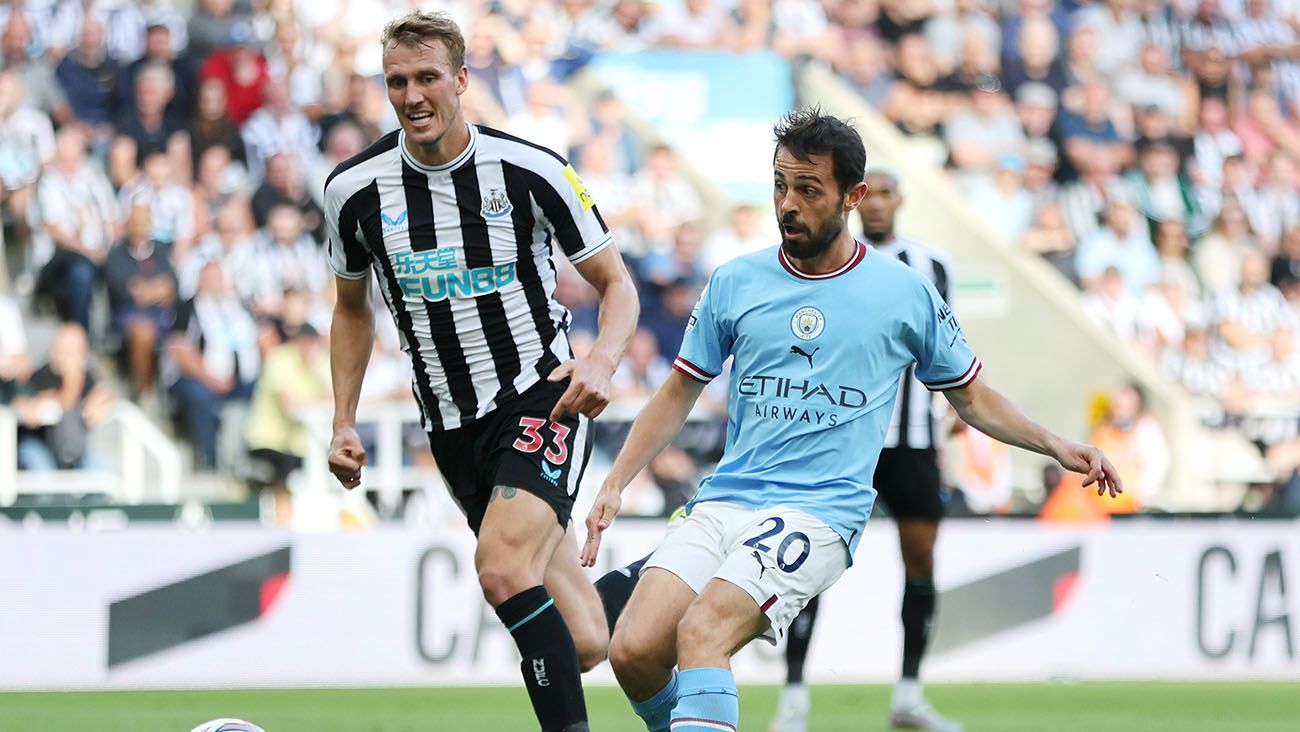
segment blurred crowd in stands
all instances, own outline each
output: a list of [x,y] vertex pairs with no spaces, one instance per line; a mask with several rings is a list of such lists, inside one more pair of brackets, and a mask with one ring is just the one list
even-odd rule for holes
[[[4,220],[0,281],[0,400],[20,416],[21,463],[28,469],[85,465],[85,427],[101,415],[106,391],[114,388],[194,447],[196,470],[236,470],[259,485],[280,485],[304,454],[299,407],[329,398],[327,347],[332,282],[323,255],[322,187],[330,169],[397,125],[382,82],[378,36],[383,21],[415,6],[449,10],[465,29],[471,84],[463,100],[468,117],[552,148],[574,162],[639,280],[643,321],[615,381],[616,397],[633,406],[654,390],[667,372],[691,308],[713,266],[776,242],[765,209],[739,203],[716,231],[705,231],[703,205],[672,149],[634,136],[619,100],[607,94],[582,102],[566,82],[599,51],[655,48],[764,51],[833,69],[904,133],[918,162],[943,166],[1005,240],[1045,259],[1082,290],[1086,310],[1204,401],[1206,424],[1245,431],[1298,501],[1300,364],[1300,3],[1295,0],[1114,0],[1090,3],[1041,0],[13,0],[0,9],[0,191]],[[669,511],[691,492],[699,472],[721,450],[722,428],[713,418],[658,459],[631,502],[646,514]],[[368,398],[404,396],[410,370],[392,328],[381,328],[365,387]],[[573,309],[573,339],[579,349],[596,329],[595,293],[558,261],[560,297]],[[1120,389],[1095,425],[1132,436],[1141,420],[1141,397]],[[255,457],[236,469],[218,454],[222,420],[239,419],[241,442]],[[54,317],[61,323],[48,353],[29,353],[22,321]],[[963,468],[980,474],[994,447],[959,435],[955,448],[973,456]],[[1164,477],[1146,427],[1136,454],[1153,481]],[[1001,495],[965,501],[972,511],[1006,510],[1012,501]],[[717,414],[726,398],[723,384],[711,389],[702,411]],[[615,445],[625,427],[610,419],[605,440]]]

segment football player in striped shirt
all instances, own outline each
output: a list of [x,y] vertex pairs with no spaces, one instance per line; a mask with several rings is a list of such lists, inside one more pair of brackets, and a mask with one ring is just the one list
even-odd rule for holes
[[[415,393],[438,467],[478,538],[475,563],[483,593],[515,640],[523,659],[521,672],[542,732],[585,732],[589,729],[579,674],[605,658],[610,634],[598,594],[580,567],[569,516],[590,451],[590,422],[608,403],[610,380],[633,332],[639,308],[635,288],[594,201],[571,165],[553,151],[483,126],[467,124],[459,101],[469,82],[462,32],[446,14],[415,12],[390,22],[382,35],[385,81],[401,127],[334,169],[325,186],[328,244],[339,291],[330,335],[335,413],[329,468],[347,489],[358,486],[366,456],[355,429],[357,399],[374,338],[369,284],[374,274],[412,360]],[[568,310],[555,300],[554,251],[564,255],[601,296],[599,332],[589,353],[577,356],[568,348]]]

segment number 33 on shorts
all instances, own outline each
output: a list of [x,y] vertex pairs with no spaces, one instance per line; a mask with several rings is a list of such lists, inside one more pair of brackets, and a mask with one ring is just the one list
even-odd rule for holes
[[523,430],[523,435],[512,444],[513,448],[524,453],[534,453],[541,449],[547,441],[542,435],[540,430],[544,427],[548,428],[552,437],[543,454],[544,458],[553,464],[562,465],[568,460],[568,448],[566,440],[571,432],[570,428],[560,423],[538,418],[520,417],[520,426]]

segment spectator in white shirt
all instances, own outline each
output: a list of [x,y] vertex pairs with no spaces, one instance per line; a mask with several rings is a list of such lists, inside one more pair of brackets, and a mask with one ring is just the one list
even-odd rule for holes
[[1139,302],[1126,286],[1123,274],[1117,266],[1108,266],[1101,275],[1096,288],[1084,294],[1083,307],[1086,313],[1128,343],[1134,343],[1138,337]]
[[1226,103],[1221,99],[1211,97],[1202,100],[1200,107],[1198,131],[1194,138],[1195,161],[1204,185],[1212,189],[1219,188],[1223,180],[1222,174],[1224,161],[1243,152],[1240,138],[1228,127],[1228,116]]
[[1263,225],[1256,228],[1256,233],[1264,247],[1275,250],[1283,233],[1300,223],[1300,170],[1295,159],[1284,151],[1278,150],[1270,156],[1267,169],[1268,175],[1267,183],[1258,189],[1258,194],[1263,211],[1269,214],[1263,218]]
[[256,280],[250,283],[239,282],[237,288],[254,315],[261,319],[278,317],[284,291],[292,289],[313,293],[320,293],[326,285],[327,273],[324,256],[321,249],[304,229],[302,215],[295,207],[281,204],[272,209],[265,229],[256,236],[254,253]]
[[325,140],[324,153],[308,171],[307,187],[316,206],[324,208],[324,185],[330,174],[339,164],[360,153],[367,145],[361,128],[349,121],[342,121],[330,128]]
[[679,4],[662,5],[652,20],[650,33],[657,47],[688,49],[710,49],[715,47],[725,21],[724,10],[711,0],[684,0]]
[[174,410],[186,427],[197,452],[196,467],[215,468],[217,456],[217,437],[222,403],[230,399],[248,400],[260,368],[260,355],[257,344],[258,326],[230,288],[220,262],[210,262],[202,269],[196,296],[180,308],[167,344],[167,357],[164,363],[164,379],[168,384]]
[[165,152],[156,150],[147,154],[140,174],[120,191],[118,198],[124,212],[141,203],[147,207],[152,227],[150,238],[157,242],[171,247],[173,262],[181,262],[194,244],[196,236],[196,216],[193,191],[177,183],[170,157]]
[[1244,355],[1265,352],[1271,333],[1279,328],[1294,326],[1292,314],[1280,291],[1268,283],[1270,261],[1263,253],[1256,250],[1247,253],[1241,261],[1241,283],[1239,287],[1222,293],[1216,298],[1214,308],[1219,336],[1226,345]]
[[760,230],[759,219],[755,206],[743,202],[733,208],[726,224],[716,230],[705,240],[703,254],[706,267],[710,272],[722,264],[739,256],[757,251],[773,244],[770,236],[763,234]]
[[29,235],[28,214],[33,184],[38,180],[43,167],[50,162],[54,151],[54,130],[48,116],[22,105],[24,94],[22,77],[14,69],[0,70],[0,200],[12,215],[18,240],[25,241]]
[[100,169],[86,160],[86,138],[79,127],[69,125],[62,128],[57,135],[53,163],[43,174],[37,190],[37,197],[46,232],[54,242],[55,251],[40,273],[37,291],[53,298],[63,318],[88,328],[92,289],[98,271],[111,245],[120,235],[119,213],[111,185]]
[[[666,145],[658,145],[648,153],[645,168],[636,175],[636,195],[643,209],[643,229],[645,250],[665,251],[672,245],[672,234],[681,223],[698,220],[702,212],[702,205],[698,195],[687,179],[680,173],[676,153]],[[644,255],[644,250],[631,252],[632,256]]]
[[207,264],[214,261],[222,264],[224,272],[234,283],[254,283],[258,277],[253,238],[253,218],[247,199],[233,198],[216,213],[214,227],[180,263],[177,273],[179,294],[182,299],[192,299],[197,291],[200,274]]
[[1104,225],[1089,237],[1081,242],[1076,253],[1076,268],[1085,288],[1090,289],[1096,285],[1101,274],[1109,267],[1115,267],[1123,274],[1122,280],[1132,295],[1140,295],[1159,275],[1159,261],[1148,234],[1145,222],[1140,219],[1133,204],[1122,194],[1115,193],[1105,209]]
[[582,179],[590,191],[594,191],[602,216],[622,251],[637,253],[643,251],[641,227],[642,209],[639,205],[633,177],[615,165],[615,146],[610,138],[602,136],[591,139],[583,146],[579,160],[579,170]]
[[266,161],[272,155],[279,152],[291,152],[303,163],[309,165],[318,157],[318,129],[293,103],[287,81],[282,78],[269,78],[263,86],[263,105],[251,115],[240,130],[245,144],[250,175],[259,178],[264,174]]
[[510,133],[548,148],[568,158],[573,141],[586,137],[587,120],[566,97],[566,89],[553,81],[544,78],[533,81],[526,90],[524,108],[508,117],[507,129]]
[[31,374],[32,368],[21,312],[17,301],[7,294],[0,294],[0,405],[7,405],[14,396],[19,385],[27,381]]
[[1222,201],[1219,212],[1209,232],[1197,245],[1192,255],[1193,265],[1207,294],[1212,295],[1233,290],[1240,284],[1241,262],[1247,252],[1255,248],[1256,244],[1245,210],[1235,195],[1226,195]]

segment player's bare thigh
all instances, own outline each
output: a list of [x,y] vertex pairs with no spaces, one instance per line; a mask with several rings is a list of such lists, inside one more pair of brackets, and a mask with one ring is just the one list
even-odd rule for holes
[[677,625],[698,595],[679,577],[664,568],[650,567],[643,573],[616,626],[610,647],[610,660],[620,684],[629,697],[637,701],[648,699],[666,684],[677,661]]
[[569,529],[552,556],[545,572],[545,587],[568,626],[578,651],[580,666],[584,672],[593,668],[606,658],[611,634],[600,599],[592,583],[580,566],[576,541],[571,520]]
[[769,628],[769,619],[747,591],[725,579],[715,577],[689,606],[678,625],[677,662],[682,669],[709,667],[729,668],[729,658],[751,641],[763,634]]
[[525,491],[506,486],[496,486],[481,524],[475,558],[480,584],[487,600],[494,607],[520,592],[543,583],[547,567],[564,536],[564,529],[559,525],[553,508],[540,498]]

